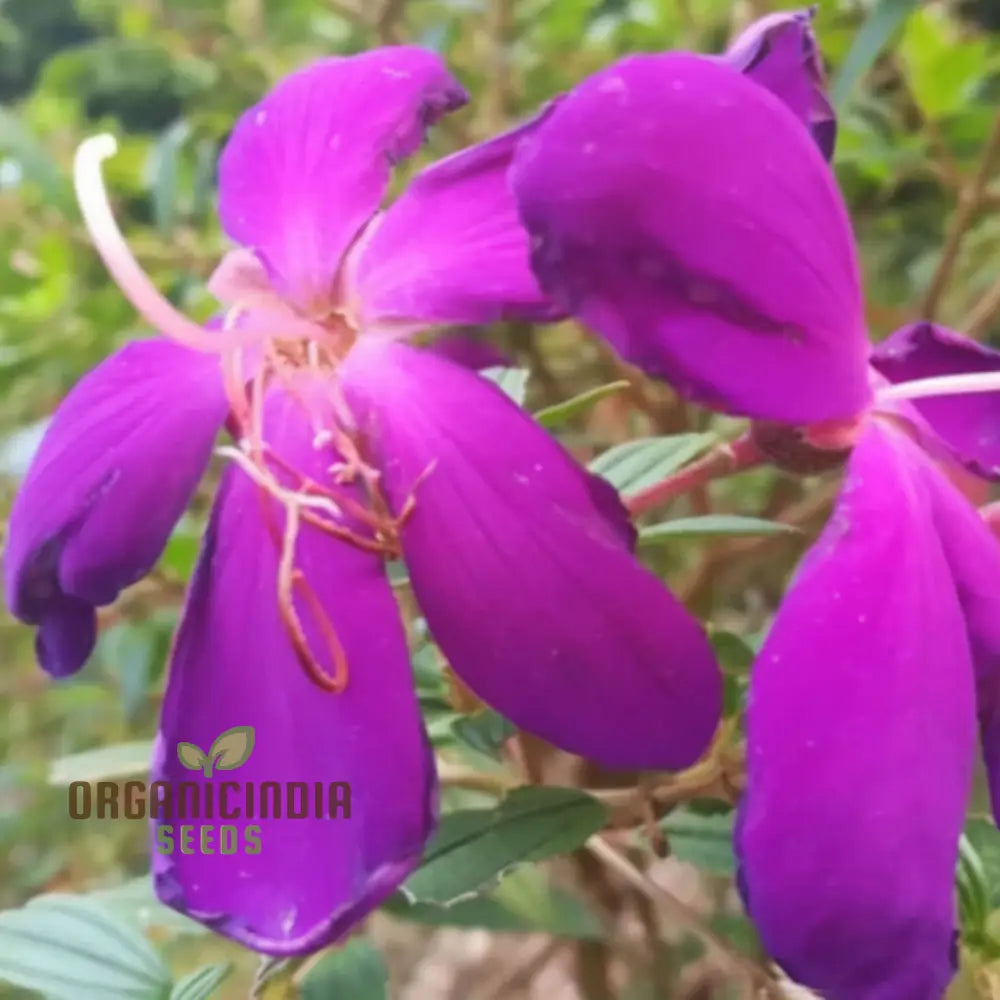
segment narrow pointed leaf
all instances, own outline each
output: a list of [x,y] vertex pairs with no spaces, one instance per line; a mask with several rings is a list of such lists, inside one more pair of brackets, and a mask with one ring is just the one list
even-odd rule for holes
[[758,518],[724,514],[718,514],[675,519],[641,528],[639,532],[639,546],[650,546],[671,542],[679,538],[695,538],[709,536],[751,536],[798,533],[799,529],[792,525]]
[[549,428],[558,426],[587,411],[599,401],[629,388],[631,384],[625,380],[618,380],[587,391],[564,401],[544,408],[534,414],[537,421],[543,426]]

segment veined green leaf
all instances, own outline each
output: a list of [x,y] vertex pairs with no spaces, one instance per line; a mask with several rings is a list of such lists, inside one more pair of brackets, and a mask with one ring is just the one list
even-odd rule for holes
[[170,992],[171,980],[169,972],[149,942],[132,926],[91,898],[57,894],[38,896],[22,908],[0,912],[0,978],[23,988],[38,991],[53,1000],[157,1000]]
[[604,825],[607,813],[600,802],[574,789],[536,786],[513,790],[496,808],[462,810],[444,815],[435,836],[428,845],[421,866],[404,885],[402,890],[411,901],[446,905],[474,894],[497,881],[507,870],[520,863],[536,861],[577,848]]
[[493,891],[445,906],[428,903],[409,903],[403,893],[397,893],[382,907],[392,915],[412,922],[434,926],[476,927],[498,932],[520,933],[545,932],[558,936],[581,940],[595,940],[603,937],[604,931],[600,919],[576,896],[550,884],[545,874],[538,868],[523,867],[511,872]]
[[635,494],[665,478],[678,470],[708,449],[716,440],[715,435],[707,433],[689,433],[670,436],[643,438],[617,445],[592,460],[589,466],[590,471],[603,477],[624,496]]
[[198,969],[178,981],[174,986],[170,994],[169,1000],[211,1000],[217,988],[228,976],[232,970],[232,963],[215,963]]

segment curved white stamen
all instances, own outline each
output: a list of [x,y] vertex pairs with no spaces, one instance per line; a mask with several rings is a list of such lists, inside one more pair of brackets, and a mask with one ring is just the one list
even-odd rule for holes
[[987,372],[940,376],[927,378],[885,386],[876,393],[879,400],[901,400],[956,395],[975,394],[989,392],[1000,391],[1000,372]]
[[330,498],[305,494],[284,488],[275,479],[253,462],[251,458],[239,449],[229,446],[222,446],[215,449],[216,454],[234,461],[253,481],[286,507],[295,505],[301,508],[312,509],[324,512],[338,520],[343,518],[343,512]]
[[85,139],[77,149],[74,161],[74,184],[82,215],[95,246],[116,283],[144,319],[163,335],[191,349],[208,352],[219,353],[244,341],[245,335],[210,333],[178,311],[158,290],[135,259],[118,227],[111,210],[101,172],[101,162],[117,153],[116,139],[108,133]]

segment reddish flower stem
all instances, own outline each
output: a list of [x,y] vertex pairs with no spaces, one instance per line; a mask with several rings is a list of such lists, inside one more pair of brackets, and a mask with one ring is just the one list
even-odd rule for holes
[[625,499],[625,504],[630,513],[634,517],[709,482],[761,464],[767,460],[748,431],[733,441],[717,446],[699,460],[632,496]]

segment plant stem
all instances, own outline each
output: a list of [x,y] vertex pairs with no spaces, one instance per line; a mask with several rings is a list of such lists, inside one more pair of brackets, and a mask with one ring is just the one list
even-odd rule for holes
[[703,923],[699,915],[690,907],[637,868],[624,856],[599,835],[595,835],[587,840],[586,847],[591,853],[659,907],[677,924],[697,937],[735,973],[774,1000],[781,1000],[781,995],[774,980],[767,970],[732,948],[714,931]]
[[958,201],[938,264],[930,283],[922,308],[922,317],[929,320],[935,317],[942,297],[954,270],[963,239],[974,220],[981,206],[995,161],[1000,157],[1000,115],[998,115],[975,174],[958,192]]
[[749,431],[732,441],[718,446],[701,458],[659,482],[626,499],[625,504],[630,513],[634,517],[709,482],[758,465],[766,460]]

